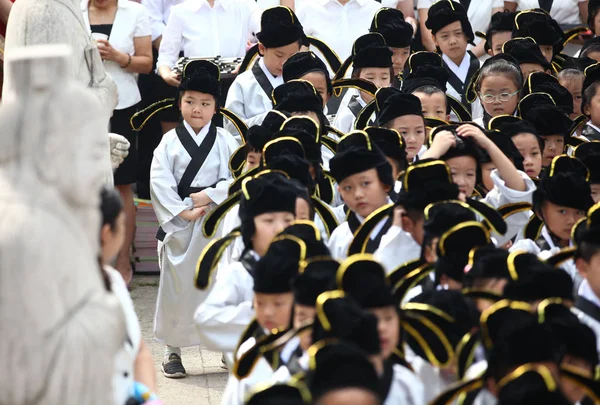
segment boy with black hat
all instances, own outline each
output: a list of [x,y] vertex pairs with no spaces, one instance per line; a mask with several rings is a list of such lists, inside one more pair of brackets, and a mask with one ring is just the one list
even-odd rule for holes
[[394,73],[397,80],[401,80],[401,75],[405,64],[411,52],[411,46],[413,38],[413,26],[405,20],[402,12],[398,9],[385,7],[377,11],[370,26],[370,32],[376,32],[382,35],[390,49],[393,53],[392,58]]
[[192,278],[194,265],[209,240],[202,235],[203,217],[216,204],[220,204],[226,197],[231,175],[228,166],[229,158],[236,148],[237,143],[232,135],[212,122],[212,118],[218,111],[220,93],[219,68],[211,62],[199,60],[188,63],[185,68],[176,103],[180,110],[183,119],[177,127],[164,135],[160,144],[154,152],[150,175],[152,203],[161,227],[158,235],[161,276],[154,327],[155,337],[167,345],[163,370],[166,377],[184,377],[185,373],[180,356],[180,347],[192,346],[200,344],[190,320],[196,307],[205,299],[207,294],[195,290],[191,284],[179,281]]
[[450,74],[448,82],[450,86],[446,92],[459,100],[470,110],[473,120],[483,116],[483,110],[477,103],[469,104],[466,97],[466,90],[472,77],[480,67],[480,63],[476,56],[467,51],[467,44],[474,44],[474,34],[465,9],[462,4],[449,0],[442,0],[429,7],[426,25],[431,31],[436,46],[442,53],[443,64]]
[[515,17],[515,22],[513,32],[513,37],[517,37],[524,38],[528,37],[533,39],[539,47],[541,52],[548,63],[551,63],[555,53],[556,46],[559,53],[562,48],[563,38],[564,34],[557,22],[548,14],[542,10],[525,10],[518,13]]
[[485,34],[485,50],[490,56],[494,56],[498,54],[502,53],[502,47],[504,43],[512,39],[512,34],[516,13],[512,12],[498,12],[493,14],[491,20],[490,25]]
[[588,168],[590,175],[590,180],[591,196],[595,203],[600,202],[600,141],[593,141],[577,146],[574,151],[574,156],[581,161]]
[[241,117],[249,126],[262,122],[265,113],[273,108],[272,95],[273,89],[277,87],[283,83],[282,72],[283,63],[291,56],[299,51],[305,37],[302,26],[292,10],[284,6],[275,6],[264,11],[261,18],[261,32],[257,33],[259,53],[262,57],[254,64],[251,70],[240,74],[232,84],[228,92],[226,103],[226,107]]
[[513,38],[512,40],[505,42],[502,48],[502,52],[512,56],[518,62],[525,80],[526,80],[532,72],[542,72],[551,73],[552,67],[550,63],[545,58],[536,42],[530,38]]
[[293,55],[283,64],[282,73],[284,82],[288,82],[292,80],[306,80],[312,84],[322,99],[324,109],[333,91],[330,75],[326,65],[315,53],[311,51],[299,52]]

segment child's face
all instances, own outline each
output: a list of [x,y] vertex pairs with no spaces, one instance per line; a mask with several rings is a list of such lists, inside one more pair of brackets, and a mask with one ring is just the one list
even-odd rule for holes
[[290,325],[294,299],[293,298],[293,293],[289,292],[284,293],[273,294],[255,293],[254,296],[254,307],[257,321],[261,327],[268,330],[279,329],[287,329]]
[[406,115],[394,118],[393,120],[385,124],[385,127],[397,130],[405,141],[406,146],[405,150],[407,155],[407,161],[411,162],[418,153],[423,145],[425,140],[425,123],[423,118],[418,115]]
[[542,205],[541,210],[542,216],[546,226],[551,232],[562,241],[566,242],[570,240],[572,228],[575,225],[577,221],[586,216],[586,211],[568,207],[566,207],[557,205],[546,200]]
[[378,331],[382,358],[386,359],[390,357],[393,351],[399,345],[400,325],[400,317],[394,306],[387,307],[370,309],[369,312],[376,316],[378,323]]
[[446,162],[450,168],[453,180],[454,183],[458,185],[460,193],[465,195],[467,198],[471,196],[475,187],[477,175],[477,162],[472,156],[459,156],[447,160]]
[[402,48],[396,48],[390,47],[393,53],[392,58],[394,74],[398,75],[398,74],[402,73],[405,64],[410,54],[410,46]]
[[535,135],[527,133],[522,133],[512,137],[512,140],[518,150],[524,159],[523,163],[525,172],[529,177],[538,178],[542,168],[542,153],[540,149],[539,143]]
[[[376,68],[371,67],[367,68],[362,68],[358,77],[371,82],[377,86],[377,88],[390,87],[392,79],[390,75],[390,68]],[[366,93],[361,91],[360,93],[363,100],[367,103],[373,100],[372,96]]]
[[491,45],[490,56],[494,56],[502,53],[502,47],[504,43],[512,39],[512,32],[508,31],[504,31],[502,32],[498,32],[492,35],[491,41]]
[[[560,388],[562,392],[571,404],[580,403],[586,395],[585,391],[578,385],[566,378],[561,377],[560,382]],[[568,354],[565,354],[562,361],[562,365],[565,365],[577,368],[581,372],[585,373],[588,378],[594,378],[593,370],[594,368],[590,362],[582,358],[574,357]]]
[[600,126],[600,93],[598,90],[600,86],[597,86],[596,93],[589,102],[589,104],[583,107],[584,113],[590,117],[590,121],[596,126]]
[[527,79],[531,73],[538,72],[543,72],[545,71],[543,67],[539,64],[533,63],[521,63],[520,66],[524,80],[528,80]]
[[543,55],[548,62],[551,63],[553,56],[553,49],[552,45],[539,45],[540,50]]
[[[313,320],[316,314],[316,309],[312,307],[296,304],[294,306],[294,312],[293,325],[296,330],[305,323]],[[312,343],[311,333],[312,332],[308,331],[298,336],[300,337],[300,346],[303,351],[307,351]]]
[[[495,117],[499,115],[512,115],[516,110],[519,100],[518,94],[515,94],[519,89],[512,79],[499,75],[489,75],[482,80],[481,84],[481,88],[479,96],[482,101],[483,107],[490,116]],[[490,95],[494,97],[493,101],[489,103],[485,101],[485,98],[489,98]],[[501,101],[500,98],[503,100],[507,99],[507,101]]]
[[583,75],[578,77],[574,77],[567,79],[562,79],[558,82],[569,91],[572,96],[573,100],[573,114],[572,118],[582,113],[581,106],[582,101],[582,97]]
[[586,261],[582,258],[578,258],[576,261],[576,265],[579,272],[588,282],[592,290],[597,297],[600,297],[600,252],[598,252],[592,256],[590,262]]
[[308,203],[305,199],[301,198],[297,198],[296,201],[296,206],[295,211],[297,220],[312,220],[312,218],[310,218],[310,207]]
[[287,212],[268,212],[254,217],[255,232],[251,239],[252,241],[253,250],[261,257],[265,254],[273,238],[291,224],[295,219],[294,214]]
[[329,392],[324,395],[315,402],[315,405],[378,405],[381,403],[376,394],[361,388],[355,387],[350,387],[348,388],[336,389]]
[[191,90],[186,90],[181,98],[180,105],[181,113],[184,120],[191,126],[194,131],[198,132],[212,120],[217,108],[215,99],[212,95]]
[[380,180],[376,169],[369,169],[369,170],[352,175],[344,179],[338,186],[342,198],[351,211],[365,218],[377,209],[383,206],[387,203],[387,193],[390,189],[390,186],[384,185]]
[[252,151],[254,152],[248,152],[248,153],[246,157],[246,171],[247,171],[251,170],[259,166],[262,154],[258,152]]
[[600,202],[600,184],[596,183],[597,184],[591,184],[590,186],[591,190],[591,194],[592,198],[594,201],[594,203],[596,203]]
[[598,62],[600,62],[600,51],[594,51],[587,53],[587,55],[586,56]]
[[287,61],[287,59],[296,53],[300,50],[300,44],[298,42],[275,48],[267,48],[259,42],[259,51],[263,56],[263,60],[268,71],[274,76],[281,76],[283,64]]
[[114,229],[108,224],[103,225],[101,232],[101,246],[102,260],[103,264],[109,264],[115,259],[122,247],[125,237],[125,213],[121,212],[116,219]]
[[541,136],[542,139],[544,139],[544,145],[543,158],[542,163],[544,167],[548,167],[551,163],[554,157],[563,153],[564,151],[564,137],[561,135],[550,135],[548,136]]
[[438,119],[448,121],[450,116],[447,113],[447,101],[445,93],[441,92],[430,95],[420,92],[412,93],[420,99],[422,107],[422,111],[424,116]]
[[323,100],[323,108],[329,99],[329,95],[327,85],[327,81],[324,73],[315,71],[316,72],[310,72],[301,77],[301,79],[310,82],[315,88]]
[[488,162],[486,163],[482,163],[482,182],[485,188],[489,191],[493,189],[494,188],[494,184],[491,178],[491,172],[497,168],[493,162]]
[[461,21],[455,21],[437,32],[433,37],[435,45],[447,56],[456,63],[460,63],[466,54],[467,44],[467,38],[462,29]]

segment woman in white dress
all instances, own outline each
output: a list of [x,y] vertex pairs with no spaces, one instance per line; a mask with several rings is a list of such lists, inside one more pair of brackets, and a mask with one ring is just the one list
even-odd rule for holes
[[517,11],[526,10],[534,8],[541,8],[545,10],[561,25],[571,25],[586,24],[588,17],[588,0],[504,0],[504,7],[510,11]]

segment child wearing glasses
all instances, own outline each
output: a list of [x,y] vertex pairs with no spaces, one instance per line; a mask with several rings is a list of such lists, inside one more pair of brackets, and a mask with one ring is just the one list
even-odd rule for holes
[[482,104],[484,111],[484,116],[476,122],[486,128],[491,118],[501,115],[514,115],[517,109],[519,101],[519,92],[523,85],[523,77],[518,64],[512,57],[504,54],[500,54],[489,59],[485,62],[480,70],[477,78],[474,82],[476,92]]

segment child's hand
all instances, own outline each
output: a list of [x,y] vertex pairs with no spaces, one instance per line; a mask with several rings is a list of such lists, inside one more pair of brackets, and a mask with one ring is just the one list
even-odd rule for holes
[[190,221],[195,221],[207,214],[209,209],[209,205],[203,205],[205,206],[196,207],[189,211],[190,213]]
[[392,225],[395,226],[402,228],[402,216],[406,216],[406,212],[404,208],[400,206],[396,206],[398,207],[394,207],[393,216],[393,221]]
[[422,157],[424,159],[428,158],[432,158],[437,159],[444,155],[450,148],[456,146],[456,140],[454,134],[448,131],[443,130],[436,134],[433,142],[430,147]]
[[212,200],[206,195],[205,191],[201,191],[199,192],[190,194],[189,197],[192,198],[193,203],[195,208],[205,206],[212,202]]
[[467,137],[471,138],[482,148],[486,150],[491,142],[491,140],[477,127],[473,125],[468,124],[464,124],[457,128],[457,134],[462,137]]

